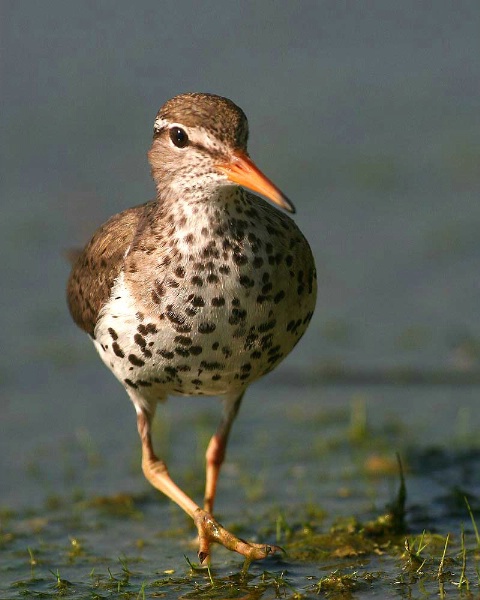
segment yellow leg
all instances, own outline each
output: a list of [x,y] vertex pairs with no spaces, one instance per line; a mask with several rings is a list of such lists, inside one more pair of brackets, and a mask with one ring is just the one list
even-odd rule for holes
[[210,543],[218,543],[230,550],[235,551],[244,556],[250,561],[262,559],[278,550],[278,547],[270,545],[249,543],[233,535],[219,524],[210,513],[202,509],[174,483],[169,474],[165,463],[155,455],[151,440],[151,424],[152,414],[137,404],[137,424],[142,444],[142,468],[145,476],[152,485],[180,506],[193,520],[198,531],[199,541],[199,549],[198,554],[201,564],[210,556]]
[[206,512],[212,513],[216,494],[217,483],[221,467],[225,457],[225,452],[231,427],[239,409],[244,393],[243,391],[239,396],[227,397],[224,401],[224,407],[222,419],[216,432],[211,439],[206,452],[206,481],[204,501],[204,508]]

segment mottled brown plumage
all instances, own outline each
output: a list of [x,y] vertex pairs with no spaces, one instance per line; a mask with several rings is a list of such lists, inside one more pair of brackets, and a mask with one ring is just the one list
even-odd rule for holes
[[128,209],[111,217],[108,221],[97,230],[91,240],[84,249],[74,257],[72,271],[67,284],[67,300],[70,312],[76,324],[87,333],[93,337],[100,310],[108,301],[112,287],[121,270],[124,254],[132,242],[139,225],[139,221],[155,206],[153,201]]
[[[69,308],[76,323],[91,336],[101,358],[125,387],[137,411],[137,423],[142,442],[142,467],[148,480],[177,503],[193,518],[199,533],[199,555],[202,562],[209,554],[210,543],[217,542],[244,555],[249,560],[263,558],[275,550],[274,546],[244,542],[220,526],[212,517],[218,475],[223,461],[229,432],[247,386],[276,367],[297,343],[311,320],[316,298],[315,264],[307,241],[289,217],[239,185],[262,193],[282,208],[294,212],[291,202],[260,172],[247,155],[248,124],[244,113],[229,100],[208,94],[186,94],[169,100],[157,114],[149,157],[158,199],[115,215],[99,229],[74,264],[67,289]],[[155,456],[151,441],[151,423],[157,403],[171,395],[218,395],[225,405],[222,421],[207,450],[207,477],[203,510],[172,481],[164,463]]]

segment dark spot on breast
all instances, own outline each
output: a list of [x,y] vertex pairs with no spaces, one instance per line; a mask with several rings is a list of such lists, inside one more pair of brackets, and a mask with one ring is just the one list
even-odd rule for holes
[[211,301],[212,306],[219,307],[224,306],[225,304],[225,299],[222,297],[213,297]]
[[211,379],[213,380],[211,381],[217,381],[221,379],[221,375],[217,373],[218,374],[213,375]]
[[138,333],[134,335],[134,342],[143,350],[145,349],[146,345],[146,341],[144,337]]
[[196,307],[204,307],[205,305],[205,300],[200,296],[193,295],[193,296],[190,301],[191,301],[192,305]]
[[113,342],[112,345],[112,349],[115,355],[121,358],[124,358],[124,353],[117,342]]
[[166,350],[158,350],[157,353],[164,358],[168,360],[170,360],[174,358],[174,353]]
[[272,346],[273,342],[272,343],[273,338],[273,334],[270,334],[263,336],[260,341],[260,345],[262,350],[264,351],[268,349]]
[[137,384],[136,384],[131,380],[127,378],[128,379],[124,379],[124,383],[125,383],[129,386],[135,389],[139,389],[138,388]]
[[207,282],[210,283],[217,283],[220,281],[217,275],[216,275],[212,273],[207,276]]
[[220,254],[218,250],[214,241],[212,241],[204,248],[202,252],[202,256],[206,258],[209,257],[215,258],[219,258]]
[[200,386],[204,383],[199,379],[198,378],[196,379],[191,380],[191,383],[197,386]]
[[215,350],[217,350],[219,346],[219,342],[214,342],[212,345],[212,349]]
[[285,293],[282,289],[281,291],[277,293],[274,297],[274,303],[277,304],[283,299],[285,298]]
[[190,353],[193,355],[197,355],[201,354],[203,349],[202,348],[201,346],[193,346],[191,347],[190,348]]
[[249,277],[246,275],[241,275],[239,279],[240,284],[244,287],[249,288],[250,288],[254,286],[254,280]]
[[250,354],[250,356],[253,360],[257,360],[257,359],[261,358],[262,354],[262,352],[258,350],[256,350]]
[[229,317],[228,321],[230,325],[236,325],[246,318],[247,314],[247,311],[243,309],[233,308]]
[[203,286],[203,280],[201,277],[197,276],[193,276],[191,279],[191,283],[196,286],[201,287]]
[[148,381],[144,380],[137,380],[136,383],[138,386],[145,387],[151,387],[152,385],[152,383]]
[[257,211],[252,207],[250,207],[246,210],[245,211],[245,215],[246,215],[255,219],[259,216]]
[[223,274],[229,274],[230,272],[230,267],[227,265],[223,265],[219,267],[219,272]]
[[190,346],[192,343],[192,341],[190,337],[184,336],[179,335],[174,338],[175,343],[185,346]]
[[271,225],[267,225],[266,227],[267,231],[270,235],[277,236],[279,235],[280,231]]
[[167,287],[175,289],[179,287],[179,282],[172,278],[168,278],[166,281],[166,283]]
[[301,318],[296,321],[290,321],[287,325],[287,331],[289,331],[294,334],[295,334],[299,333],[297,331],[302,322]]
[[218,370],[222,370],[224,368],[224,364],[214,361],[211,362],[203,361],[200,363],[200,367],[208,371]]
[[138,367],[144,366],[145,362],[134,354],[129,354],[128,359],[134,366],[140,366]]
[[262,294],[267,294],[272,290],[273,286],[271,282],[266,284],[262,287]]
[[117,340],[118,339],[118,335],[114,329],[110,327],[109,329],[108,327],[108,332],[113,340]]
[[273,355],[268,358],[268,362],[272,364],[276,362],[283,357],[283,355],[282,353],[278,353]]
[[175,352],[176,354],[185,358],[189,356],[190,356],[190,354],[189,350],[184,347],[178,346],[175,348]]
[[263,258],[256,256],[253,261],[253,266],[256,268],[260,268],[263,266],[264,262]]
[[234,252],[232,257],[234,262],[238,265],[240,266],[245,265],[248,261],[247,257],[243,254],[242,253]]
[[304,318],[303,320],[303,324],[305,324],[309,322],[310,321],[313,314],[312,312],[308,312]]
[[182,267],[177,267],[174,272],[176,276],[180,278],[184,278],[185,274],[185,269]]
[[229,347],[225,346],[223,347],[222,348],[222,353],[224,354],[225,358],[228,358],[232,356],[232,351]]
[[173,323],[180,325],[184,324],[186,319],[185,316],[182,315],[178,313],[173,310],[173,305],[169,304],[166,308],[166,313],[165,313],[168,319]]
[[251,334],[248,334],[245,340],[244,349],[246,350],[250,350],[258,338],[258,335],[254,333],[249,333]]
[[263,323],[258,327],[258,331],[261,333],[263,333],[269,331],[269,330],[274,328],[276,324],[276,319],[272,319],[271,321],[264,323]]
[[293,256],[291,255],[287,255],[285,259],[285,262],[288,267],[291,267],[293,263]]
[[203,322],[205,323],[200,323],[198,327],[198,332],[204,334],[209,334],[216,330],[216,326],[214,323],[208,322]]
[[279,352],[278,351],[282,348],[281,347],[280,345],[276,345],[268,350],[268,355],[272,355]]
[[244,322],[242,322],[239,327],[238,327],[233,331],[232,336],[235,339],[242,338],[245,336],[246,332],[246,330]]
[[160,297],[164,296],[166,291],[165,288],[164,284],[160,280],[156,279],[154,283],[154,285],[153,289],[159,297]]

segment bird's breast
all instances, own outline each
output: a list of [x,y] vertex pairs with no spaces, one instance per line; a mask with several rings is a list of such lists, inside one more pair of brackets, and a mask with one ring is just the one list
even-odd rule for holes
[[[294,347],[307,327],[314,310],[316,294],[315,268],[309,245],[291,220],[267,223],[262,228],[254,227],[251,220],[237,218],[216,226],[184,233],[177,227],[168,247],[153,252],[134,255],[116,282],[109,301],[103,309],[95,331],[95,343],[104,361],[126,387],[134,387],[146,395],[185,394],[189,395],[222,394],[245,386],[274,368]],[[129,268],[133,261],[135,269]]]

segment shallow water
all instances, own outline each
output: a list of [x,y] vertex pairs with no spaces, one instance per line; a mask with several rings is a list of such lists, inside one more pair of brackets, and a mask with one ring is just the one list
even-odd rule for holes
[[[435,12],[414,2],[340,6],[326,3],[221,5],[215,2],[170,4],[117,2],[111,5],[25,2],[0,4],[0,45],[2,99],[0,149],[2,319],[0,473],[0,588],[3,598],[64,594],[79,597],[138,596],[142,584],[173,578],[157,591],[171,598],[209,592],[206,574],[191,575],[183,554],[194,560],[196,551],[185,543],[194,534],[180,511],[149,489],[139,469],[139,448],[133,410],[123,390],[101,364],[89,342],[73,325],[65,308],[66,248],[81,244],[108,215],[153,196],[145,155],[156,110],[170,96],[188,90],[206,90],[230,96],[248,113],[251,131],[250,153],[259,165],[293,200],[299,213],[294,217],[312,244],[319,272],[319,302],[311,327],[293,354],[273,375],[249,389],[233,433],[219,491],[218,512],[225,525],[235,524],[246,538],[263,531],[275,537],[278,516],[299,524],[313,506],[327,516],[316,525],[325,532],[337,517],[356,515],[362,522],[380,515],[397,491],[396,452],[401,454],[407,478],[407,523],[413,535],[425,530],[454,535],[457,553],[461,524],[472,530],[462,496],[468,493],[475,514],[478,507],[478,384],[480,361],[478,284],[480,205],[478,85],[480,78],[480,9],[475,2],[436,3]],[[177,399],[158,409],[156,443],[175,476],[199,499],[202,491],[204,449],[220,414],[215,399]],[[316,594],[318,578],[339,568],[358,568],[358,560],[311,562],[286,557],[252,566],[250,587],[237,586],[246,595],[270,597],[279,581],[260,588],[263,569],[289,580],[278,594]],[[353,590],[355,597],[419,597],[438,592],[438,583],[407,585],[398,556],[370,554],[364,568],[385,575]],[[240,570],[241,560],[218,550],[214,564],[219,581]],[[120,556],[133,557],[129,569],[139,573],[119,588]],[[55,587],[55,570],[74,587]],[[469,566],[472,583],[476,556],[472,550]],[[423,385],[399,385],[414,380]]]

